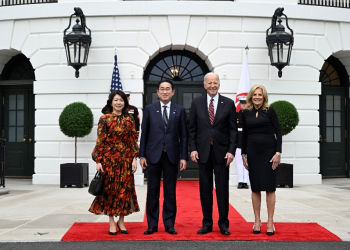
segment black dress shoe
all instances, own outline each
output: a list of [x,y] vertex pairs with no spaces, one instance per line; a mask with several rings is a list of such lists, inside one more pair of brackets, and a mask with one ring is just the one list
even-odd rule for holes
[[[117,232],[110,232],[109,230],[109,235],[117,235]],[[110,231],[110,227],[109,225],[109,229]]]
[[243,187],[243,183],[241,182],[239,182],[237,187],[238,189],[242,189]]
[[222,235],[230,235],[230,232],[228,228],[220,228],[220,231]]
[[275,227],[273,225],[273,232],[267,232],[266,234],[269,236],[273,236],[275,231]]
[[203,226],[197,233],[197,234],[201,235],[209,233],[213,231],[212,228],[213,227],[208,226]]
[[119,230],[119,232],[121,232],[123,234],[129,234],[128,230],[121,230],[119,225],[119,221],[117,222],[117,226]]
[[169,233],[169,234],[173,234],[176,235],[177,233],[177,231],[173,228],[175,227],[171,227],[167,228],[166,226],[165,231]]
[[262,225],[261,221],[260,219],[259,230],[254,230],[255,228],[255,223],[253,227],[253,233],[256,234],[260,234],[261,230],[261,223]]
[[249,189],[249,187],[247,183],[243,183],[243,189]]
[[146,235],[153,234],[154,232],[158,232],[158,227],[150,227],[143,233]]

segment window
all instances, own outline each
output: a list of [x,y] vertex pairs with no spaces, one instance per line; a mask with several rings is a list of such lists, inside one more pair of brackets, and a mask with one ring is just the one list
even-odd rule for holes
[[205,62],[194,53],[186,51],[168,51],[161,53],[152,60],[145,73],[145,81],[158,81],[162,80],[169,79],[173,81],[203,81],[204,76],[209,70]]

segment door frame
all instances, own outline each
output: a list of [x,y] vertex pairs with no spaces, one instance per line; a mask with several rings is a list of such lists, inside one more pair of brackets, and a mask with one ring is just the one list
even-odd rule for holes
[[323,136],[322,140],[326,139],[326,124],[323,124],[324,121],[326,121],[326,113],[327,111],[325,107],[324,100],[326,94],[334,95],[334,91],[336,93],[342,92],[344,100],[341,100],[341,105],[344,105],[344,110],[341,114],[341,119],[345,124],[343,125],[344,129],[341,133],[341,138],[347,140],[344,142],[345,146],[343,159],[345,166],[345,175],[325,176],[323,174],[322,162],[325,156],[321,156],[324,153],[321,149],[323,142],[319,141],[320,145],[320,174],[322,175],[322,178],[341,178],[348,177],[348,169],[347,165],[349,154],[347,149],[349,148],[349,142],[347,134],[349,124],[347,120],[348,114],[349,109],[347,103],[347,93],[344,93],[344,86],[322,86],[322,92],[319,98],[319,102],[320,108],[323,107],[320,113],[319,119],[320,123],[319,128],[320,135]]
[[[35,121],[35,105],[34,84],[34,80],[4,80],[0,81],[0,115],[1,119],[4,115],[3,113],[4,111],[3,107],[4,101],[4,91],[7,90],[14,90],[18,89],[19,90],[23,89],[28,90],[32,89],[33,91],[34,100],[33,101],[34,105],[33,106],[33,110],[29,110],[29,113],[32,112],[34,113],[32,114],[34,127],[36,126]],[[35,144],[32,146],[32,150],[28,150],[28,159],[31,158],[33,159],[33,174],[35,174]],[[0,124],[0,137],[3,138],[3,134],[4,128],[3,121],[1,121]],[[12,178],[32,178],[32,176],[16,176]],[[33,142],[34,143],[35,143],[35,137],[35,131],[33,131]],[[6,178],[8,178],[7,175]]]
[[[341,86],[323,85],[321,78],[321,73],[319,81],[321,85],[321,94],[319,97],[320,102],[318,107],[321,108],[321,98],[324,89],[329,89],[340,90],[344,92],[345,94],[345,131],[347,135],[346,138],[346,144],[345,142],[346,147],[345,151],[346,173],[346,178],[350,178],[350,152],[349,154],[350,144],[349,136],[350,128],[350,122],[347,120],[350,119],[350,86],[349,75],[344,65],[336,56],[331,56],[325,60],[325,64],[327,62],[332,65],[334,69],[338,75],[338,79],[340,80]],[[326,111],[319,109],[319,113]],[[321,172],[321,161],[320,163],[320,174]],[[321,121],[321,113],[320,115],[319,121]],[[321,147],[319,152],[321,155]],[[319,127],[322,125],[319,123]],[[326,176],[322,178],[327,178]],[[322,69],[319,71],[322,72]],[[320,130],[319,132],[321,132],[321,127]]]

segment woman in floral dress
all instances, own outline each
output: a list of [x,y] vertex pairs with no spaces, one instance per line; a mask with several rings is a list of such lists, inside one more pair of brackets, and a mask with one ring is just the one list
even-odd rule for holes
[[96,170],[102,170],[105,178],[105,188],[104,197],[96,197],[90,207],[89,211],[95,214],[105,214],[109,216],[109,235],[116,235],[117,231],[114,216],[119,218],[117,225],[121,233],[128,234],[124,224],[124,216],[140,211],[135,190],[134,181],[134,174],[137,168],[136,159],[138,155],[138,150],[135,127],[133,117],[128,114],[128,101],[126,96],[121,90],[114,90],[111,94],[107,102],[107,106],[109,113],[101,116],[98,125],[98,135],[96,145],[92,153],[92,158],[97,163]]

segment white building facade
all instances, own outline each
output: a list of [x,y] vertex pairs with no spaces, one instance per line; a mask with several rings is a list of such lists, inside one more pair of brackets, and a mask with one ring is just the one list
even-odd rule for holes
[[[109,92],[114,61],[115,45],[123,90],[131,90],[131,104],[138,107],[142,120],[142,109],[151,100],[147,97],[148,85],[145,73],[156,57],[165,52],[176,55],[177,51],[186,51],[205,64],[208,70],[218,73],[221,80],[220,94],[235,99],[246,47],[249,46],[249,67],[251,84],[263,84],[268,91],[270,103],[279,100],[286,100],[294,104],[299,112],[300,122],[294,131],[283,138],[282,162],[294,164],[294,185],[309,184],[321,184],[323,177],[349,177],[348,160],[349,143],[347,137],[349,110],[346,104],[349,94],[350,46],[350,9],[330,7],[300,5],[297,0],[282,1],[245,0],[235,1],[87,1],[59,1],[54,3],[0,7],[0,77],[0,92],[3,100],[1,128],[8,145],[13,148],[13,155],[8,157],[6,165],[10,165],[9,159],[14,159],[14,170],[9,169],[7,175],[22,176],[32,176],[34,184],[60,184],[60,164],[74,161],[74,139],[66,137],[60,130],[58,123],[59,116],[65,106],[73,102],[84,102],[94,113],[94,127],[90,135],[78,139],[78,162],[89,163],[90,178],[95,172],[95,164],[90,157],[95,144],[97,124]],[[92,33],[92,42],[87,66],[80,69],[80,78],[75,78],[74,69],[68,66],[63,41],[63,32],[75,7],[81,7],[86,17],[86,23]],[[266,31],[270,26],[273,13],[277,7],[284,7],[284,13],[289,17],[289,25],[294,31],[294,44],[290,66],[283,68],[283,77],[279,78],[275,67],[271,66],[266,43]],[[35,80],[16,78],[10,62],[16,55],[25,55],[34,69]],[[234,161],[230,167],[230,186],[237,185],[236,167]],[[135,178],[135,185],[144,185],[144,175],[139,166]],[[186,89],[193,93],[200,90],[192,90],[192,82],[183,82],[176,91]],[[33,133],[20,130],[29,121],[34,126]],[[16,114],[16,125],[10,125],[11,117]],[[16,145],[30,145],[20,151]],[[11,107],[11,100],[17,103],[16,108]],[[28,91],[22,98],[23,88]],[[22,169],[33,168],[27,172]],[[35,118],[31,122],[30,114]]]

